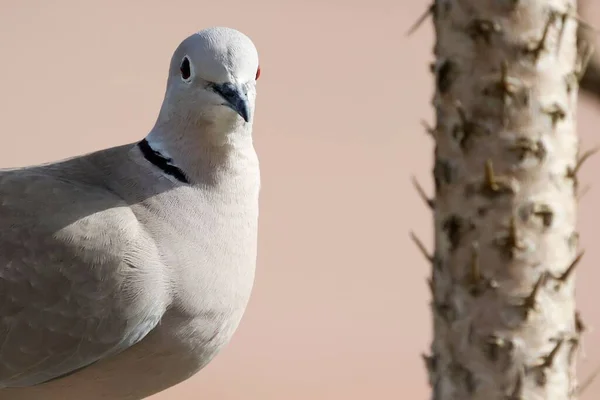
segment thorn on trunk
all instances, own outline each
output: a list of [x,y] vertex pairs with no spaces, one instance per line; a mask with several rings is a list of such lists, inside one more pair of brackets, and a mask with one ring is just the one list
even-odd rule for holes
[[432,3],[427,9],[417,20],[406,33],[406,36],[409,36],[413,34],[423,23],[430,15],[434,15],[435,9],[435,3]]
[[427,205],[430,209],[434,209],[435,207],[435,201],[427,196],[424,190],[417,180],[415,176],[412,177],[413,184],[419,195],[422,199]]
[[525,248],[519,237],[516,221],[516,219],[513,215],[510,219],[507,233],[502,236],[497,238],[496,241],[505,256],[510,259],[514,259],[518,251],[524,250]]
[[531,369],[537,371],[536,383],[540,386],[545,386],[547,382],[547,370],[551,368],[553,365],[559,350],[564,342],[564,338],[559,338],[561,339],[556,340],[556,344],[552,350],[546,355],[542,357],[542,362]]
[[482,92],[483,95],[488,96],[498,97],[502,104],[501,115],[503,126],[507,126],[508,120],[507,107],[510,100],[519,100],[519,105],[526,105],[529,101],[529,95],[525,84],[521,80],[509,76],[508,65],[507,61],[503,60],[500,64],[500,78],[492,83],[491,85],[486,85]]
[[437,135],[436,128],[433,127],[428,124],[425,120],[421,120],[421,124],[424,128],[427,134],[428,134],[434,139],[435,139]]
[[420,251],[429,262],[432,263],[434,262],[434,257],[429,254],[421,240],[416,236],[414,232],[410,232],[410,234],[411,238],[416,245]]
[[546,23],[541,37],[538,41],[534,43],[529,46],[528,51],[534,56],[534,61],[538,61],[541,54],[546,48],[546,42],[551,25],[553,24],[557,16],[556,12],[551,12]]
[[576,178],[578,173],[585,162],[586,161],[592,156],[596,154],[600,149],[600,147],[596,147],[587,151],[580,157],[579,158],[577,162],[573,168],[568,168],[567,171],[567,177],[572,179]]
[[470,294],[474,297],[481,295],[486,289],[494,289],[498,288],[498,284],[495,280],[486,278],[483,275],[481,271],[479,246],[477,242],[472,242],[472,252],[466,283]]
[[510,194],[515,193],[507,178],[501,176],[497,176],[494,171],[492,162],[489,158],[485,163],[484,172],[484,183],[482,193],[484,195],[487,197],[493,197],[499,195],[506,194]]
[[429,374],[434,374],[437,368],[437,356],[433,354],[431,355],[422,354],[422,357],[424,361],[425,365],[426,368]]
[[540,290],[542,286],[546,281],[548,276],[546,272],[542,272],[533,287],[530,294],[522,301],[521,307],[523,311],[526,319],[530,312],[537,309],[537,297]]
[[540,368],[547,369],[552,367],[556,358],[557,354],[564,342],[564,338],[559,338],[561,339],[556,340],[556,344],[554,348],[547,355],[543,357],[542,362],[539,366]]
[[562,284],[564,284],[567,280],[572,274],[584,255],[585,251],[581,251],[575,258],[571,263],[567,269],[561,275],[557,276],[553,276],[553,278],[557,281],[557,285],[555,286],[555,290],[558,290]]

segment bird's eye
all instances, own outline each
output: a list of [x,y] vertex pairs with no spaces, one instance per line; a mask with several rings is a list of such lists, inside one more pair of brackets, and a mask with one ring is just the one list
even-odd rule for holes
[[258,80],[260,76],[261,72],[260,65],[257,70],[255,80]]
[[189,58],[185,56],[182,61],[180,67],[181,78],[186,82],[189,82],[191,75],[191,68]]

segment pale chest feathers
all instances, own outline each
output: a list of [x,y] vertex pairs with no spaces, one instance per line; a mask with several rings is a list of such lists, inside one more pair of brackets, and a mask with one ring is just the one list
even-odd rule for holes
[[[237,326],[247,304],[254,281],[257,247],[258,203],[258,184],[237,193],[214,191],[196,191],[191,188],[184,188],[175,196],[171,193],[157,196],[143,205],[144,209],[140,212],[153,214],[146,224],[147,232],[155,238],[169,292],[170,305],[164,319],[173,320],[168,324],[179,341],[187,342],[185,346],[202,346],[219,347],[228,340]],[[165,202],[170,202],[169,213],[163,211]]]

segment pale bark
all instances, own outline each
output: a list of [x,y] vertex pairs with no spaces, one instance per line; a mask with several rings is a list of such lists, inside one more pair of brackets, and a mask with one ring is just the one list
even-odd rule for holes
[[435,243],[431,281],[434,334],[430,356],[426,358],[434,400],[562,400],[576,397],[575,360],[582,327],[575,310],[573,269],[578,259],[578,236],[576,230],[576,182],[578,143],[575,126],[580,57],[576,45],[575,0],[437,0],[432,9],[436,35],[434,72],[436,81],[434,103],[437,119],[433,134],[436,142],[434,174],[436,190],[434,203]]

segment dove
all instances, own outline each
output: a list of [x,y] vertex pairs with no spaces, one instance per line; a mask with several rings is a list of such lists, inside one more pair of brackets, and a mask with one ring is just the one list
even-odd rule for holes
[[171,59],[164,99],[153,128],[139,141],[40,165],[0,170],[0,400],[128,400],[143,399],[186,380],[205,367],[232,338],[247,307],[254,282],[257,252],[260,170],[252,136],[257,81],[260,71],[257,49],[246,35],[232,28],[212,27],[193,34],[179,44]]

